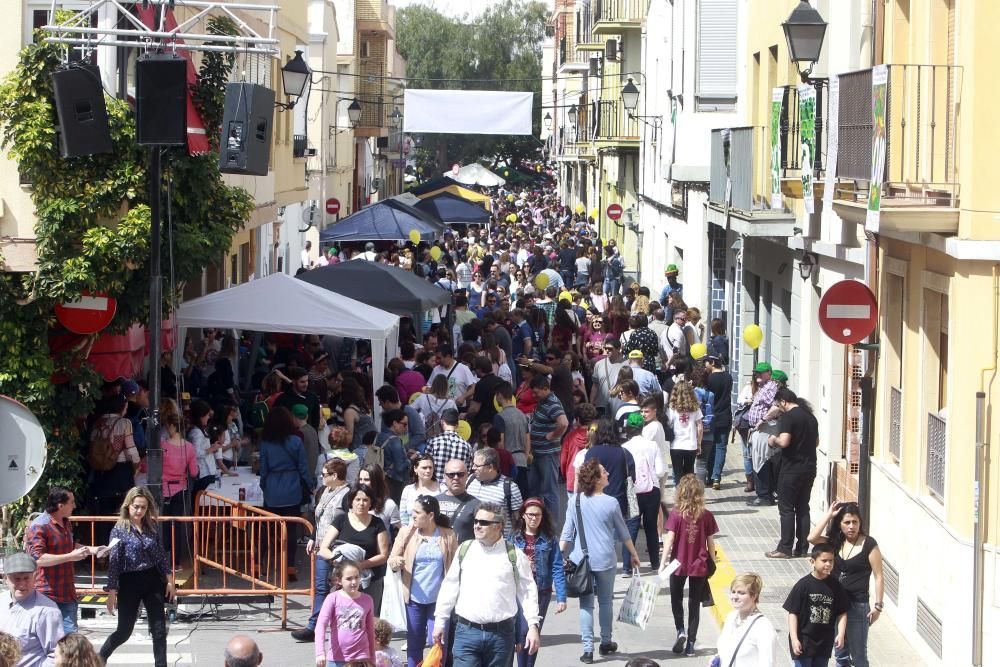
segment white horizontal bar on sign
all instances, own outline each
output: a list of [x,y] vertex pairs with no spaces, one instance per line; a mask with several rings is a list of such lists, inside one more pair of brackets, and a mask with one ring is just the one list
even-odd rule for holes
[[836,305],[832,304],[827,306],[826,313],[827,318],[832,319],[869,319],[871,316],[871,307],[868,305]]
[[108,301],[107,297],[81,296],[78,300],[64,303],[63,307],[70,309],[93,310],[105,311],[108,307]]

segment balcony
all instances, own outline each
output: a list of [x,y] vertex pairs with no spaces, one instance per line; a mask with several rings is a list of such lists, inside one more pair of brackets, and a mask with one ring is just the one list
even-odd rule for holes
[[641,29],[646,15],[648,0],[595,0],[592,6],[593,12],[593,27],[592,31],[594,35],[618,35],[625,31]]
[[[767,127],[741,127],[712,130],[710,154],[710,179],[708,217],[710,222],[748,236],[791,237],[797,222],[794,214],[784,210],[769,209],[766,195],[754,193],[770,189],[763,176],[770,173]],[[761,175],[758,181],[760,189],[755,191],[755,174]]]
[[565,36],[560,39],[558,71],[560,73],[588,71],[590,66],[590,57],[588,52],[584,50],[578,50],[572,37]]
[[642,128],[641,121],[628,115],[620,99],[614,100],[603,100],[596,103],[596,115],[594,119],[593,131],[594,139],[599,147],[638,148],[642,138]]
[[391,39],[395,38],[392,10],[386,0],[355,0],[355,13],[358,33],[362,35],[384,34]]
[[[801,143],[801,132],[799,99],[797,86],[784,86],[784,97],[780,121],[781,165],[781,187],[783,195],[793,198],[802,198],[801,161],[802,156]],[[826,126],[828,95],[828,81],[823,79],[813,81],[816,91],[815,142],[816,150],[813,156],[814,194],[815,199],[821,199],[823,195],[823,177],[826,165]]]
[[[888,65],[885,172],[879,176],[882,184],[880,229],[884,231],[958,233],[960,187],[957,161],[959,118],[963,72],[961,67],[944,65]],[[861,70],[840,76],[839,130],[837,172],[838,184],[833,208],[843,219],[860,224],[865,221],[872,170],[872,70]]]
[[603,51],[605,42],[593,34],[594,21],[594,13],[589,4],[583,4],[577,9],[575,17],[576,33],[576,37],[575,42],[577,51]]

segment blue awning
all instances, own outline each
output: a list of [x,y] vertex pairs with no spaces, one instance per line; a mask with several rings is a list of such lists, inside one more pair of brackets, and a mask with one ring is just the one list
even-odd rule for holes
[[411,231],[416,230],[420,235],[421,241],[432,241],[441,237],[446,229],[443,223],[425,212],[396,200],[385,200],[368,206],[323,230],[320,235],[320,242],[393,241],[405,241],[409,239]]

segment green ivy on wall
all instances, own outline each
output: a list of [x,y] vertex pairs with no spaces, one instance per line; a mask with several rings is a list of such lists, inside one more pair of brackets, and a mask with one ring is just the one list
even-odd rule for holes
[[[0,85],[0,140],[32,188],[31,195],[36,211],[37,272],[30,274],[0,273],[0,392],[24,403],[39,418],[48,440],[48,463],[42,479],[31,494],[3,512],[15,523],[39,505],[50,485],[65,485],[81,494],[85,491],[80,462],[81,434],[78,427],[93,408],[101,380],[83,358],[90,347],[84,343],[72,353],[54,359],[49,356],[48,335],[55,325],[54,305],[80,295],[83,290],[101,290],[116,298],[119,306],[108,332],[119,333],[148,318],[150,217],[146,168],[148,153],[135,144],[135,114],[126,101],[106,97],[113,150],[107,154],[70,158],[60,157],[51,75],[60,65],[64,47],[39,41],[22,49],[17,67]],[[254,200],[245,190],[225,185],[218,170],[217,144],[226,84],[235,60],[228,54],[208,54],[201,61],[198,83],[192,86],[192,96],[202,115],[213,150],[205,155],[189,156],[185,148],[164,150],[163,202],[169,193],[173,232],[173,264],[177,287],[198,278],[207,265],[221,260],[231,244],[233,233],[247,223],[254,208]],[[211,19],[209,29],[217,34],[236,34],[235,26],[226,19]],[[165,204],[162,230],[163,266],[167,268],[170,248]],[[163,284],[164,310],[170,301],[171,285]],[[52,374],[70,378],[66,383],[52,384]]]

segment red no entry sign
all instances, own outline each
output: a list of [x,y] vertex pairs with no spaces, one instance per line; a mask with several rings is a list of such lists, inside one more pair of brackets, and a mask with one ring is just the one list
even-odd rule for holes
[[864,283],[854,280],[844,280],[835,284],[824,293],[819,304],[819,322],[825,334],[834,341],[846,344],[856,344],[868,337],[875,328],[877,320],[877,302],[874,294]]
[[58,321],[67,329],[78,334],[91,334],[99,332],[111,323],[116,311],[116,300],[105,293],[99,292],[92,294],[84,292],[82,296],[77,300],[55,305],[55,313]]
[[327,214],[333,215],[337,215],[340,211],[341,205],[338,199],[334,198],[326,199],[325,209]]
[[623,208],[618,203],[614,203],[609,205],[606,211],[607,216],[612,220],[616,220],[620,219],[623,213]]

